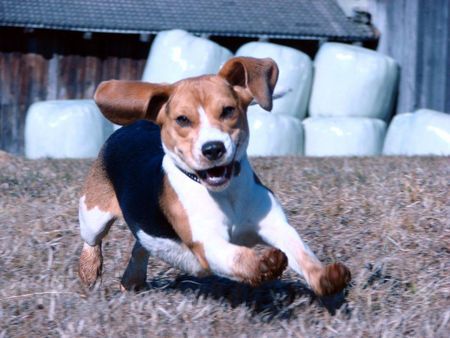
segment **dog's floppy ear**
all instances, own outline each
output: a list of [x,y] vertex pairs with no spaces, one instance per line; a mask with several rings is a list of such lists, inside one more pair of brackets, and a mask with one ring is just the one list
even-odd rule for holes
[[279,71],[277,65],[272,59],[268,58],[261,59],[249,57],[237,57],[231,59],[225,63],[219,72],[218,75],[226,79],[232,86],[239,86],[247,89],[253,97],[256,102],[264,109],[270,111],[272,108],[272,94],[278,78]]
[[101,82],[95,93],[94,98],[102,113],[107,119],[116,124],[123,125],[127,125],[139,119],[146,119],[156,121],[159,112],[164,103],[166,103],[172,92],[172,86],[163,84],[155,84],[136,81],[130,81],[113,80]]

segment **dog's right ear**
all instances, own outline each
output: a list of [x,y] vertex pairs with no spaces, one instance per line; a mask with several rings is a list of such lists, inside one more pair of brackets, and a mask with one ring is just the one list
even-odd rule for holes
[[168,100],[173,90],[172,86],[164,84],[155,84],[136,81],[130,81],[113,80],[101,82],[95,93],[94,98],[102,113],[107,119],[116,124],[123,125],[128,125],[139,119],[146,119],[156,122],[159,113],[162,107]]
[[262,59],[249,57],[235,57],[227,61],[222,67],[218,74],[220,76],[226,79],[231,85],[245,88],[251,95],[256,102],[264,109],[268,111],[272,110],[273,93],[278,77],[279,71],[278,67],[274,60],[267,58]]

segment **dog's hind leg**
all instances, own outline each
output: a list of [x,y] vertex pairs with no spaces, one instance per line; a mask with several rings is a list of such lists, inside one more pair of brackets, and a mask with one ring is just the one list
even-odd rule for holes
[[139,241],[136,241],[132,251],[132,254],[129,262],[121,281],[121,291],[130,290],[136,290],[136,291],[144,289],[146,286],[147,269],[149,258],[149,254],[147,250],[143,248]]
[[90,287],[94,285],[98,277],[101,275],[103,263],[102,248],[102,239],[105,237],[115,220],[115,216],[109,212],[101,210],[97,207],[90,209],[86,208],[85,195],[80,199],[79,216],[80,228],[81,236],[84,241],[83,249],[80,256],[79,267],[79,276],[81,280],[85,285]]
[[105,237],[114,221],[121,215],[116,196],[110,182],[106,176],[101,162],[98,159],[94,164],[87,178],[83,194],[79,202],[79,219],[81,236],[84,241],[83,249],[80,256],[79,269],[79,276],[82,282],[89,287],[93,286],[100,275],[101,275],[103,262],[102,251],[102,239]]

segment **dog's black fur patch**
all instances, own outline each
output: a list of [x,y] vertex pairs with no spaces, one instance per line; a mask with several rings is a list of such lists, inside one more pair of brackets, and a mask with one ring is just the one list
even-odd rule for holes
[[122,127],[112,134],[106,142],[101,153],[106,172],[113,186],[126,223],[134,234],[140,229],[152,236],[175,239],[179,239],[178,235],[170,225],[160,208],[159,199],[163,184],[164,172],[162,168],[162,161],[164,156],[159,127],[150,121],[140,120],[130,125]]

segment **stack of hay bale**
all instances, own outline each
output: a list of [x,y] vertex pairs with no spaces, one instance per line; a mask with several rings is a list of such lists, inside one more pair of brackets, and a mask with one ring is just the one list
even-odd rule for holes
[[386,128],[386,122],[392,109],[396,85],[398,77],[398,67],[394,60],[382,54],[356,46],[337,43],[325,43],[320,49],[315,59],[315,74],[309,109],[309,117],[304,121],[305,135],[305,156],[365,156],[381,154]]
[[399,73],[399,68],[393,59],[374,51],[355,46],[336,43],[326,43],[320,49],[315,59],[315,75],[309,107],[310,117],[303,121],[305,136],[305,156],[335,156],[404,155],[450,155],[450,114],[424,109],[420,109],[413,113],[402,113],[394,117],[386,134],[386,124],[393,107]]
[[[305,155],[310,156],[364,156],[384,154],[393,155],[450,154],[450,115],[426,110],[397,115],[391,124],[385,142],[386,124],[392,111],[400,68],[393,59],[377,52],[356,46],[338,43],[326,43],[321,46],[313,64],[309,56],[293,48],[266,42],[250,42],[240,47],[235,56],[270,57],[277,62],[279,69],[279,79],[274,91],[275,97],[272,112],[267,112],[257,105],[251,105],[248,110],[250,133],[249,156]],[[113,130],[113,126],[102,115],[93,100],[62,100],[38,102],[30,107],[27,115],[25,138],[26,157],[80,158],[95,157],[104,142]],[[181,30],[172,30],[159,33],[154,40],[143,75],[142,81],[158,83],[172,83],[188,77],[217,73],[222,65],[234,55],[229,50],[207,39],[198,37]],[[310,117],[303,120],[308,112]]]
[[[268,113],[256,106],[250,107],[248,112],[250,131],[249,155],[280,155],[303,154],[307,156],[364,156],[381,154],[386,128],[386,123],[393,106],[396,86],[398,78],[398,67],[393,59],[368,49],[340,43],[326,43],[320,48],[314,63],[314,78],[312,63],[307,55],[297,50],[284,46],[261,42],[252,42],[241,47],[237,52],[237,56],[270,57],[276,61],[280,70],[279,80],[274,91],[287,93],[283,98],[275,100],[272,112]],[[305,117],[309,103],[309,117],[300,124],[299,122]]]

